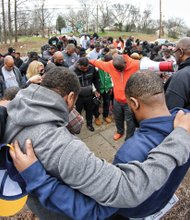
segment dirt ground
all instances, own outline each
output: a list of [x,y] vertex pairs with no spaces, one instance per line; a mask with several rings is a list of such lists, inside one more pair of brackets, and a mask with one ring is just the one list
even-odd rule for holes
[[4,54],[6,53],[8,48],[11,47],[13,47],[16,51],[21,53],[21,56],[25,57],[29,51],[35,51],[39,53],[40,53],[40,49],[43,45],[47,44],[48,39],[44,38],[36,38],[36,39],[33,37],[30,38],[22,39],[18,42],[16,43],[11,44],[13,45],[7,44],[8,45],[2,44],[0,46],[0,53]]

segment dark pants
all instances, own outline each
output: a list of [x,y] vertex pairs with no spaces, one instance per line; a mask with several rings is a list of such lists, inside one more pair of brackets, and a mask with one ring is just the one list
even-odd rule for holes
[[130,110],[127,104],[118,102],[114,99],[114,105],[113,109],[114,115],[117,131],[117,133],[124,135],[124,121],[126,121],[127,129],[126,136],[125,140],[131,137],[134,133],[136,127],[135,124],[132,112]]
[[99,111],[100,105],[97,105],[93,104],[93,116],[94,114],[95,118],[98,118],[100,114]]
[[105,93],[101,93],[101,95],[103,99],[103,116],[104,118],[108,117],[109,113],[110,99],[110,93],[108,92],[109,93],[103,92]]
[[84,109],[86,113],[86,117],[87,125],[92,125],[93,109],[93,100],[92,102],[93,96],[80,96],[79,94],[79,96],[76,103],[76,109],[81,115],[82,110]]

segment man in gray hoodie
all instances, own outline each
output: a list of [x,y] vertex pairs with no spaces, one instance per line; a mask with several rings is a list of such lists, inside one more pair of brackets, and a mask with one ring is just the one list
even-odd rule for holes
[[[176,128],[165,140],[161,145],[154,149],[145,163],[141,163],[136,161],[129,164],[118,164],[117,167],[103,160],[96,157],[81,140],[74,136],[67,130],[66,126],[68,122],[68,114],[74,105],[80,90],[79,82],[76,76],[66,68],[57,67],[50,70],[45,76],[43,82],[39,85],[32,84],[27,88],[19,92],[16,97],[8,106],[8,115],[4,141],[9,142],[18,139],[22,147],[26,139],[31,137],[33,144],[35,153],[47,171],[49,173],[65,183],[94,199],[98,202],[103,205],[115,207],[135,207],[143,201],[160,187],[167,179],[173,169],[177,166],[183,165],[189,159],[190,146],[189,148],[190,136],[187,131],[182,128]],[[29,197],[29,207],[42,219],[71,219],[65,216],[60,216],[47,211],[40,206],[36,198]],[[155,171],[157,175],[154,175]]]

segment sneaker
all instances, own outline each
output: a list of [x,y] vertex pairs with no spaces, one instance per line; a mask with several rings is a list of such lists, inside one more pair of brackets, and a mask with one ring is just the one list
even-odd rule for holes
[[93,126],[91,125],[87,125],[88,130],[89,130],[93,132],[95,130]]
[[120,139],[123,135],[124,134],[115,133],[113,137],[114,140],[116,140]]
[[98,118],[100,117],[96,118],[95,119],[95,123],[97,126],[101,126],[102,123],[100,119]]
[[112,121],[113,120],[109,117],[104,117],[104,121],[108,122],[106,123],[111,123]]

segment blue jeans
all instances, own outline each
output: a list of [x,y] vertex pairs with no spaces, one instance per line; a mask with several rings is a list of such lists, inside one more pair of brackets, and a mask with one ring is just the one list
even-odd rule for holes
[[123,135],[125,130],[124,126],[124,122],[126,121],[127,129],[126,133],[126,137],[125,140],[131,137],[134,133],[136,127],[135,124],[133,115],[131,111],[126,103],[122,103],[118,102],[114,99],[113,111],[116,125],[117,131],[119,134]]

